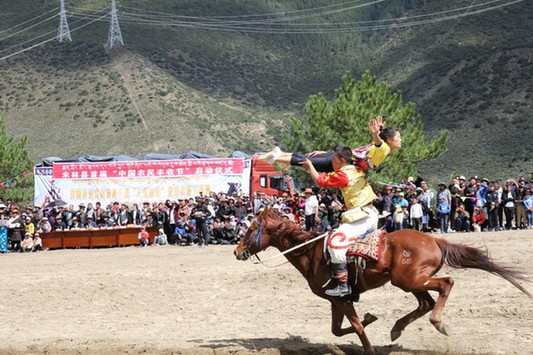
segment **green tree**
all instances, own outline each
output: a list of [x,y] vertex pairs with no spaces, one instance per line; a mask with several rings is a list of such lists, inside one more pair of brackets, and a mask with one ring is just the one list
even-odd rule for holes
[[10,183],[1,190],[0,195],[4,198],[9,198],[18,203],[30,203],[33,199],[33,184],[32,177],[26,174],[33,166],[33,162],[30,160],[29,155],[25,148],[27,137],[23,137],[18,141],[14,141],[5,128],[4,117],[0,115],[0,181]]
[[372,174],[379,173],[380,180],[395,181],[400,181],[408,176],[417,176],[417,163],[437,157],[447,149],[448,132],[444,132],[429,142],[426,138],[421,116],[416,112],[416,105],[412,103],[403,103],[400,92],[395,92],[386,84],[378,81],[368,70],[362,76],[361,81],[355,81],[350,73],[344,74],[342,86],[335,91],[335,97],[330,101],[321,93],[310,97],[304,114],[300,117],[291,117],[289,132],[282,135],[282,141],[290,151],[306,152],[316,150],[330,150],[337,144],[344,144],[354,148],[371,143],[371,137],[368,127],[368,121],[378,115],[382,116],[387,126],[396,128],[401,132],[402,140],[402,148],[394,152],[390,158]]

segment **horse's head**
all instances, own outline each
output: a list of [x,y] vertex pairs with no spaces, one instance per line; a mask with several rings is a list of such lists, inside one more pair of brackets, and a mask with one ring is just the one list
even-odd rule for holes
[[265,249],[270,245],[270,241],[269,237],[265,232],[265,227],[269,219],[275,219],[276,217],[274,213],[267,206],[252,222],[245,235],[238,244],[234,252],[234,254],[238,260],[247,260],[252,255],[256,254]]

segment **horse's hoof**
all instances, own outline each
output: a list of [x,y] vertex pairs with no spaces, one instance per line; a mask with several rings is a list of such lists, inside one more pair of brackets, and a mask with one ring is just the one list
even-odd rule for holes
[[391,341],[394,341],[400,337],[401,333],[402,332],[398,330],[395,330],[391,331]]
[[445,324],[442,322],[437,322],[431,321],[431,322],[438,331],[443,334],[447,336],[447,330]]
[[363,321],[367,324],[365,325],[369,325],[376,321],[378,318],[375,316],[369,313],[366,313],[363,318]]
[[447,330],[446,329],[446,325],[445,327],[444,323],[440,323],[440,324],[437,328],[438,331],[443,334],[447,336],[448,336]]

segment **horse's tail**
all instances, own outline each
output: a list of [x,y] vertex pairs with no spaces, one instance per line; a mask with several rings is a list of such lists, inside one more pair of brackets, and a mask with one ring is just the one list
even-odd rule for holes
[[531,298],[533,297],[526,289],[519,284],[519,280],[527,281],[530,279],[520,271],[516,269],[496,264],[489,256],[486,249],[481,249],[461,244],[452,243],[440,238],[436,238],[436,241],[443,254],[442,259],[444,263],[454,268],[471,268],[483,270],[502,277]]

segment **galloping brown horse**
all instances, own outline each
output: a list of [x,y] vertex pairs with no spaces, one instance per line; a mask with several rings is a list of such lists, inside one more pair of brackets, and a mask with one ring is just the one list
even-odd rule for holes
[[[430,321],[438,331],[446,335],[446,330],[441,318],[444,306],[453,285],[453,280],[449,277],[432,277],[446,264],[455,268],[472,268],[484,270],[504,278],[531,298],[531,294],[517,282],[526,278],[516,270],[496,264],[488,257],[486,251],[465,245],[452,243],[440,238],[436,238],[414,230],[407,229],[384,235],[381,244],[381,255],[378,262],[368,262],[363,274],[359,276],[359,282],[355,283],[355,266],[350,265],[350,281],[353,292],[357,294],[382,286],[389,281],[406,292],[411,292],[418,299],[418,307],[407,315],[397,320],[391,331],[391,337],[393,341],[399,337],[407,325],[431,311]],[[286,258],[306,278],[313,293],[331,302],[332,318],[332,333],[338,337],[351,333],[356,333],[361,341],[365,354],[375,354],[363,328],[372,321],[361,321],[357,315],[352,302],[348,297],[341,298],[327,296],[323,287],[331,277],[330,270],[323,255],[324,239],[319,240],[287,253]],[[300,226],[287,220],[282,220],[267,207],[251,224],[245,236],[236,247],[234,253],[238,260],[246,260],[251,256],[271,246],[283,252],[303,243],[317,235],[301,230]],[[352,326],[342,329],[342,322],[345,315]],[[439,295],[436,302],[427,291],[436,291]]]

